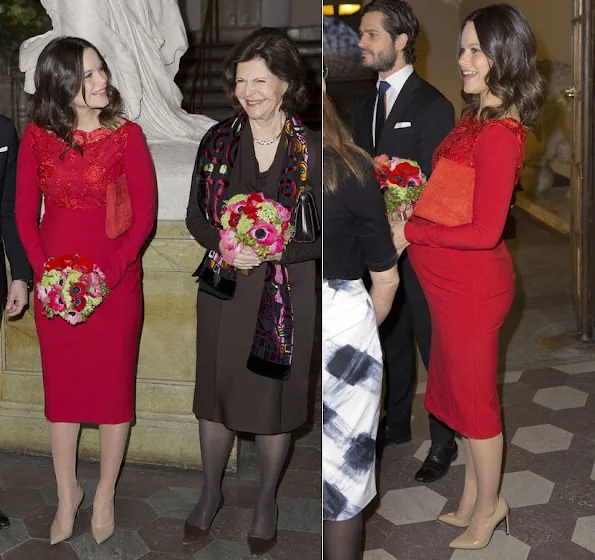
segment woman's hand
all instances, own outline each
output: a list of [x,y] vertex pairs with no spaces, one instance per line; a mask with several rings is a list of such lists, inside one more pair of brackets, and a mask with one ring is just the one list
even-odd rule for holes
[[241,270],[249,270],[261,264],[262,260],[251,247],[242,246],[240,250],[236,255],[233,261],[233,266]]
[[405,249],[411,244],[406,238],[404,233],[404,229],[407,221],[403,220],[401,221],[392,221],[390,225],[392,233],[393,242],[397,251],[399,257]]
[[283,251],[280,251],[280,252],[273,254],[271,254],[267,256],[262,259],[264,261],[280,261],[283,255]]

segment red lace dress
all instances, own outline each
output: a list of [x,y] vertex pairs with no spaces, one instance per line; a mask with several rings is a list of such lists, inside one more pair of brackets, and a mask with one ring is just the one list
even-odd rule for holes
[[524,156],[525,128],[513,119],[485,121],[481,124],[475,119],[466,118],[447,136],[434,153],[434,167],[441,156],[475,169],[475,184],[472,223],[454,227],[440,226],[415,216],[405,227],[405,236],[411,244],[408,254],[428,301],[432,320],[432,344],[425,405],[430,412],[462,435],[476,439],[488,439],[502,432],[497,389],[498,345],[499,330],[508,312],[513,299],[515,278],[511,258],[502,239],[502,234],[514,187],[521,172]]
[[[15,209],[18,230],[37,281],[43,273],[44,263],[49,257],[77,253],[90,258],[104,270],[111,293],[85,322],[74,327],[58,317],[51,320],[42,315],[40,302],[34,297],[34,314],[40,344],[45,398],[45,415],[50,422],[85,422],[99,424],[115,424],[131,421],[134,416],[134,380],[142,314],[141,264],[139,253],[154,225],[156,192],[152,161],[140,127],[127,120],[117,131],[100,128],[89,133],[75,131],[75,140],[83,149],[83,154],[72,148],[64,153],[66,144],[55,135],[31,123],[24,132],[18,155],[17,190]],[[106,187],[123,172],[126,172],[133,211],[133,223],[128,231],[114,241],[106,236]],[[44,199],[44,214],[39,226],[40,194]]]

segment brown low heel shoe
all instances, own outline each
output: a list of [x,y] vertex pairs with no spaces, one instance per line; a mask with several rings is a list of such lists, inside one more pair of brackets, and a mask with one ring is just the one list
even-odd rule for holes
[[277,535],[276,531],[274,537],[271,539],[263,539],[261,538],[248,536],[247,541],[248,547],[250,552],[253,557],[258,557],[262,556],[271,550],[276,546],[277,542]]
[[277,531],[279,512],[277,507],[276,516],[276,524],[274,536],[270,539],[266,539],[249,535],[248,534],[247,540],[247,544],[250,552],[253,557],[258,557],[262,556],[271,550],[276,546],[277,542]]
[[182,543],[187,545],[203,543],[202,546],[206,545],[209,537],[211,527],[214,520],[218,513],[222,508],[224,504],[223,496],[218,507],[208,527],[204,529],[191,524],[186,520],[183,534]]

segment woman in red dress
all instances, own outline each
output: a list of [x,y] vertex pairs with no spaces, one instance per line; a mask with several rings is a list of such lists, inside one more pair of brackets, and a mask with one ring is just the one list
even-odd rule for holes
[[[456,512],[441,516],[439,520],[468,530],[449,545],[454,548],[479,549],[488,544],[496,526],[508,516],[508,505],[498,494],[502,463],[503,439],[497,388],[498,342],[499,330],[513,301],[515,280],[510,254],[501,238],[513,191],[523,165],[526,128],[534,125],[544,100],[544,84],[536,69],[536,45],[534,37],[524,17],[518,9],[508,4],[497,4],[475,11],[464,21],[460,37],[459,69],[464,82],[463,97],[469,105],[468,113],[437,149],[434,155],[434,168],[442,157],[475,171],[472,223],[449,227],[415,217],[393,226],[394,241],[399,251],[411,244],[407,252],[429,302],[433,334],[425,408],[464,437],[466,454],[466,471],[464,492]],[[452,179],[454,189],[458,179],[455,175]]]
[[[77,443],[80,423],[98,424],[100,444],[100,477],[94,501],[91,527],[93,536],[99,544],[114,533],[114,492],[134,411],[134,381],[142,314],[141,262],[138,254],[154,226],[156,193],[152,161],[140,127],[122,117],[122,103],[119,93],[109,84],[110,75],[104,60],[93,46],[81,38],[61,37],[50,42],[40,54],[35,75],[36,92],[32,100],[32,121],[24,132],[18,156],[17,189],[15,210],[18,230],[38,282],[48,258],[77,253],[94,261],[104,272],[111,292],[87,321],[74,327],[59,318],[49,319],[43,315],[41,303],[35,298],[34,312],[41,353],[46,415],[49,425],[59,501],[56,515],[50,531],[51,543],[55,544],[71,537],[75,516],[84,494],[76,478]],[[108,185],[126,177],[132,210],[132,224],[116,239],[106,233],[106,198]],[[44,214],[39,226],[40,199],[43,194]]]

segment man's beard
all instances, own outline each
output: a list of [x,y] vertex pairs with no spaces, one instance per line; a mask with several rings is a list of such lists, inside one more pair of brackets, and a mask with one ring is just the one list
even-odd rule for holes
[[370,51],[366,51],[373,56],[370,62],[362,59],[363,66],[371,69],[377,72],[388,72],[395,64],[398,58],[398,54],[393,44],[392,50],[386,51],[382,51],[375,54]]

